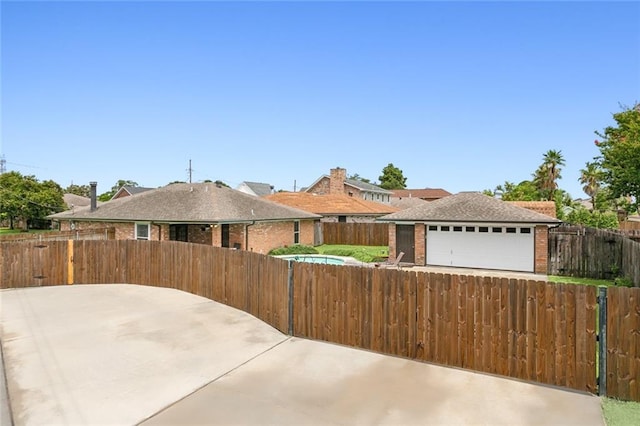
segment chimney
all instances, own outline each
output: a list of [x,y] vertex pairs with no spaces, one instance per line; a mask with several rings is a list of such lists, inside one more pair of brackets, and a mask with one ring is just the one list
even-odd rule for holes
[[346,169],[338,167],[330,170],[330,177],[329,194],[344,194],[345,190],[344,185],[346,177]]
[[90,211],[94,212],[97,208],[97,194],[96,192],[97,182],[90,182]]

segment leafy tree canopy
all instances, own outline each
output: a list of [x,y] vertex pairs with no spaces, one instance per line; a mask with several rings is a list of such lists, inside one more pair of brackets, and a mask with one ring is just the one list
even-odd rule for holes
[[390,162],[382,171],[382,175],[378,178],[380,182],[380,187],[388,190],[399,189],[406,189],[406,179],[403,175],[402,170],[396,167]]
[[533,182],[544,199],[549,200],[553,200],[555,196],[554,192],[558,187],[557,181],[561,178],[561,167],[566,163],[560,151],[550,150],[543,155],[543,163],[538,168],[533,175]]
[[372,183],[369,179],[362,177],[358,174],[357,173],[349,176],[347,176],[348,179],[355,180],[367,183]]
[[79,196],[88,197],[90,196],[90,186],[88,185],[78,185],[72,184],[65,188],[64,192],[70,194],[74,194]]
[[602,169],[602,181],[610,188],[612,198],[625,197],[630,197],[629,204],[629,211],[638,211],[640,195],[640,104],[636,103],[632,108],[625,108],[620,112],[612,115],[617,125],[607,127],[601,132],[594,132],[602,139],[594,141],[600,152],[600,156],[595,158],[596,162]]
[[507,181],[502,185],[498,185],[492,194],[499,196],[503,201],[538,201],[542,199],[542,195],[533,182],[528,180],[525,180],[517,184]]
[[26,230],[28,220],[44,219],[47,215],[65,210],[64,209],[63,190],[58,184],[51,180],[40,182],[33,176],[24,176],[18,172],[12,171],[0,175],[0,217],[9,221],[13,230],[15,222],[20,222]]

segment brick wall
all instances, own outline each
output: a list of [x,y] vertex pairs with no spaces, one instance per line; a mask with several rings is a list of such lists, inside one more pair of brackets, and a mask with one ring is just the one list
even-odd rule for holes
[[323,177],[317,182],[313,185],[308,188],[307,188],[306,192],[318,194],[329,194],[330,192],[330,183],[329,185],[330,179],[327,177]]
[[346,169],[340,168],[335,168],[330,170],[330,194],[341,194],[345,192],[344,186],[346,178]]
[[388,260],[392,262],[395,261],[396,257],[396,249],[397,251],[396,242],[396,224],[394,223],[389,223],[388,230],[389,228],[389,258]]
[[[294,228],[293,221],[286,221],[284,222],[264,222],[258,223],[249,227],[249,245],[248,250],[264,254],[274,248],[294,245]],[[299,244],[306,245],[313,245],[314,241],[314,220],[302,220],[300,224]]]
[[548,260],[548,227],[545,225],[537,225],[535,229],[535,239],[534,258],[535,256],[534,272],[537,274],[547,274]]
[[[115,239],[119,240],[134,239],[135,237],[135,224],[131,222],[97,222],[79,221],[75,223],[75,229],[96,229],[108,227],[113,227],[115,230]],[[159,240],[160,231],[159,227],[156,225],[152,225],[150,239],[155,240]],[[60,231],[67,231],[71,230],[71,221],[60,221]],[[166,235],[166,239],[168,239],[168,229],[167,227]]]
[[414,254],[414,261],[415,265],[419,265],[423,266],[426,265],[426,242],[425,240],[426,236],[425,232],[426,228],[426,225],[419,223],[415,223],[414,240],[415,249]]

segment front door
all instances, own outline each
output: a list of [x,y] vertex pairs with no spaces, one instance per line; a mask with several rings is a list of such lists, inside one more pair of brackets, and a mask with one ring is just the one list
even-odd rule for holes
[[396,225],[396,256],[398,256],[400,252],[404,252],[404,255],[400,262],[415,263],[415,225]]

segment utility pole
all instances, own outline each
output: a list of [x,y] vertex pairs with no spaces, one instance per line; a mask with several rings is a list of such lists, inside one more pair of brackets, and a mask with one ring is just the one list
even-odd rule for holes
[[189,166],[188,170],[189,176],[189,182],[191,185],[192,181],[192,173],[191,158],[189,161]]
[[3,153],[1,157],[0,155],[0,174],[4,174],[6,171],[6,161]]

